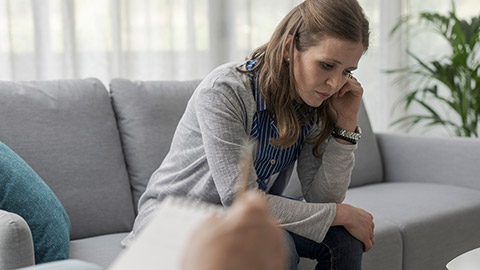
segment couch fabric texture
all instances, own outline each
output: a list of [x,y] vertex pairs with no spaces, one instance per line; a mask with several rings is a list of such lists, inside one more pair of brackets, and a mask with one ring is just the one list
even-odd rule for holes
[[[169,149],[172,136],[189,98],[199,81],[177,82],[148,82],[113,79],[108,91],[98,79],[24,82],[0,82],[0,124],[10,128],[0,129],[0,139],[17,152],[38,173],[57,195],[69,215],[72,225],[70,257],[107,267],[120,251],[120,242],[131,228],[134,220],[137,200],[144,190],[152,172],[156,170]],[[402,269],[413,270],[444,269],[447,262],[456,256],[480,245],[480,180],[480,168],[475,161],[480,149],[480,140],[460,138],[431,138],[386,134],[376,134],[372,131],[365,108],[361,108],[359,122],[364,134],[355,153],[356,164],[346,202],[365,209],[373,214],[375,221],[376,244],[372,250],[364,255],[363,269]],[[286,188],[284,195],[300,196],[298,183],[294,176],[293,180]],[[313,261],[303,259],[299,269],[312,269]],[[0,231],[4,226],[1,220],[4,213],[0,212]],[[0,253],[7,252],[0,245]]]

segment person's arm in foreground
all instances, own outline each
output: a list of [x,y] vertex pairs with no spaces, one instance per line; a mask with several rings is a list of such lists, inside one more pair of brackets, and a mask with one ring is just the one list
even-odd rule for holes
[[[329,203],[334,203],[335,213],[331,220],[331,226],[344,226],[352,235],[363,243],[365,252],[369,251],[375,243],[374,236],[374,225],[372,215],[364,210],[347,204],[342,204],[348,188],[350,184],[351,174],[355,162],[354,151],[357,147],[349,142],[332,137],[329,141],[323,143],[322,148],[322,155],[319,159],[312,154],[313,144],[306,143],[300,155],[297,165],[297,171],[301,183],[303,196],[307,202],[316,204]],[[357,124],[358,114],[363,93],[363,88],[356,78],[351,77],[338,93],[333,96],[333,105],[338,114],[338,121],[336,125],[347,130],[354,131]]]
[[[331,226],[344,226],[352,235],[363,243],[365,252],[369,251],[375,243],[374,234],[374,229],[373,216],[365,210],[347,204],[337,203],[336,216]],[[358,119],[358,114],[361,104],[361,98],[363,94],[363,88],[356,78],[350,75],[348,81],[335,96],[333,100],[333,106],[338,113],[338,117],[336,125],[350,131],[355,131]],[[339,143],[346,144],[350,144],[348,142],[335,138]]]
[[286,249],[283,238],[283,234],[276,221],[269,214],[266,198],[257,192],[249,191],[243,196],[236,200],[225,216],[215,216],[209,219],[196,229],[184,257],[183,270],[217,270],[226,269],[277,270],[286,269]]

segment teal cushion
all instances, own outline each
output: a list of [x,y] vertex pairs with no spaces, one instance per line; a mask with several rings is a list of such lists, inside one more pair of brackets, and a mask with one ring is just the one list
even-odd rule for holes
[[59,200],[53,192],[34,170],[19,156],[6,145],[0,142],[0,209],[17,214],[23,218],[29,226],[31,231],[34,244],[35,258],[36,264],[65,259],[69,258],[70,224],[70,220],[64,208]]

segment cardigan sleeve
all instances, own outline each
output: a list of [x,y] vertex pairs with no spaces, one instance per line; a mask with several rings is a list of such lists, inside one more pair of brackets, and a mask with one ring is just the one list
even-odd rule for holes
[[284,229],[292,232],[317,242],[322,242],[336,215],[336,205],[333,203],[310,203],[294,200],[279,196],[271,195],[267,195],[268,202],[271,215],[275,217],[279,222],[280,226]]
[[336,203],[341,203],[344,199],[349,185],[354,164],[354,155],[353,153],[357,146],[340,144],[335,139],[331,138],[323,143],[321,150],[323,154],[320,158],[316,158],[312,153],[313,145],[306,143],[300,154],[297,165],[297,171],[301,185],[304,198],[306,202],[297,201],[277,196],[267,196],[272,214],[277,218],[284,229],[288,230],[317,242],[322,242],[336,215]]
[[[249,139],[248,126],[248,115],[246,106],[250,103],[244,100],[249,98],[254,99],[251,95],[247,96],[248,91],[238,88],[245,87],[240,77],[235,78],[228,74],[230,76],[223,76],[220,74],[215,81],[204,86],[196,95],[194,104],[202,138],[205,153],[210,172],[219,195],[221,202],[224,206],[229,206],[232,202],[238,184],[239,166],[239,160],[244,149],[245,142]],[[249,188],[254,189],[258,187],[254,170],[252,169],[250,180],[248,184]]]
[[327,141],[322,144],[321,149],[322,154],[321,158],[317,158],[312,154],[313,144],[306,143],[299,157],[297,165],[297,171],[301,185],[304,198],[307,202],[320,203],[341,203],[344,199],[351,180],[351,174],[354,167],[355,161],[354,151],[358,145],[349,145],[341,144],[334,139],[330,137]]

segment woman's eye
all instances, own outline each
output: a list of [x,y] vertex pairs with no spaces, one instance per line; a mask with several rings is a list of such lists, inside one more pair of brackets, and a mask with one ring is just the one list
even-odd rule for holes
[[333,65],[323,62],[321,62],[321,67],[326,70],[331,70],[333,69]]

